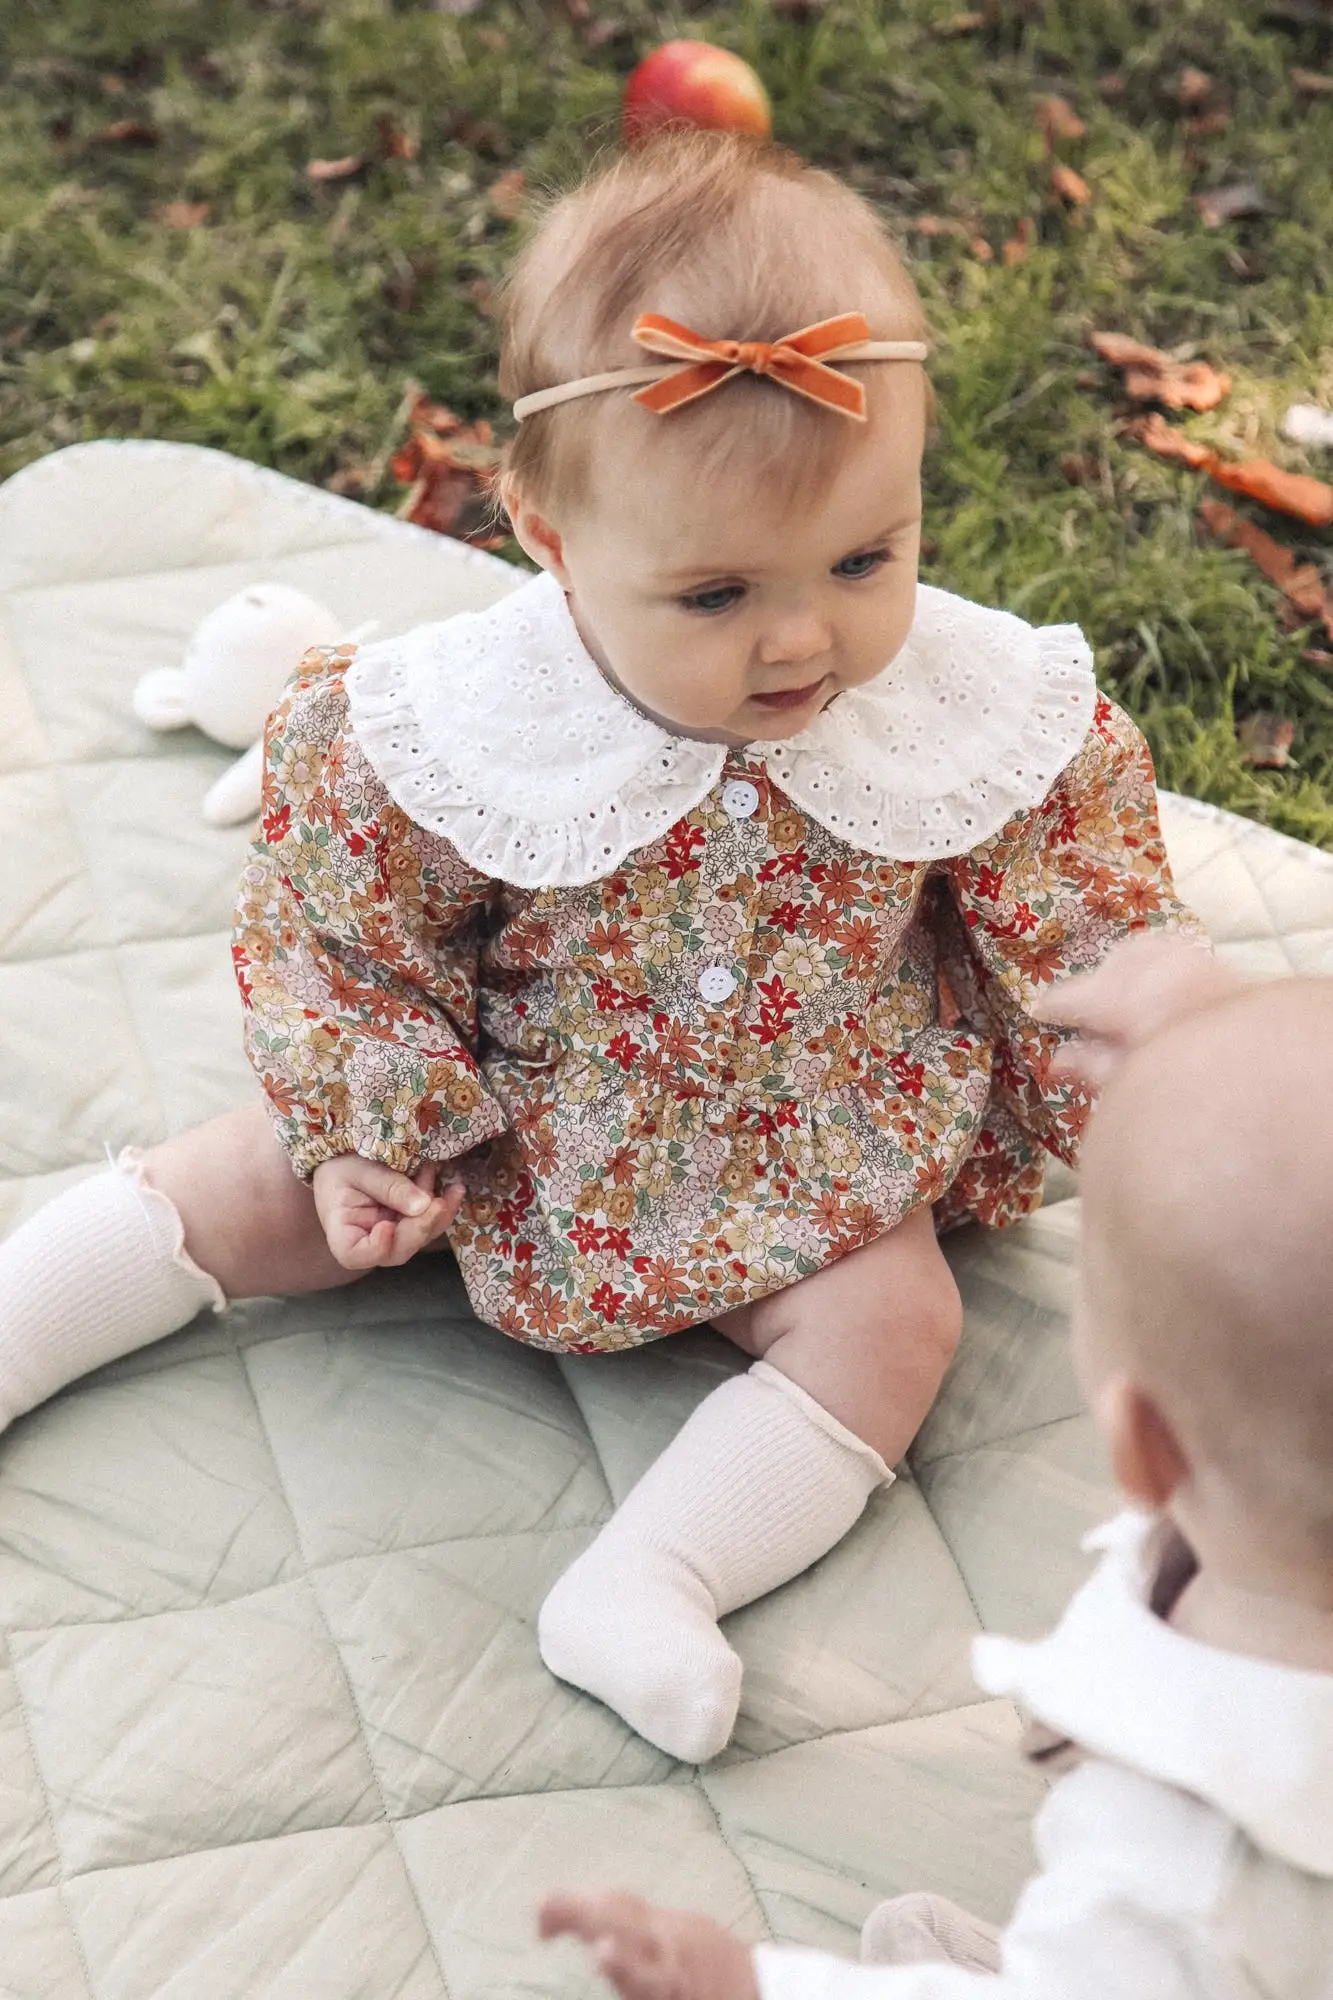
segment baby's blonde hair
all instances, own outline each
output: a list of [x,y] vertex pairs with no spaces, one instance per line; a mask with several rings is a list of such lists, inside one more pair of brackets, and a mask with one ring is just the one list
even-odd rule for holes
[[[677,132],[619,158],[549,207],[504,288],[500,387],[507,398],[649,359],[630,337],[639,312],[660,312],[713,339],[773,340],[838,313],[860,311],[877,339],[923,339],[926,329],[920,301],[900,257],[870,207],[848,187],[783,149],[730,135]],[[796,494],[817,493],[832,474],[851,427],[846,419],[760,379],[742,376],[694,404],[660,417],[633,403],[629,390],[591,396],[536,413],[522,423],[507,455],[503,481],[539,509],[567,509],[587,493],[596,441],[609,424],[636,424],[647,444],[686,448],[701,479],[722,475]],[[876,377],[916,363],[843,364],[876,394]]]

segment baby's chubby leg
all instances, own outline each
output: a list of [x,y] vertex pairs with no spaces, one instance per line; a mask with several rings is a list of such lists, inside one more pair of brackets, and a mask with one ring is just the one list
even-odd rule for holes
[[756,1359],[754,1367],[708,1396],[541,1607],[538,1636],[544,1661],[555,1674],[598,1696],[656,1745],[689,1762],[719,1753],[731,1735],[740,1698],[741,1663],[718,1629],[718,1619],[798,1575],[842,1539],[910,1442],[933,1400],[960,1336],[961,1310],[955,1285],[936,1243],[931,1214],[921,1209],[887,1235],[795,1285],[719,1320],[719,1329]]
[[146,1151],[123,1153],[111,1171],[80,1182],[35,1214],[0,1246],[0,1429],[84,1373],[177,1330],[207,1306],[219,1311],[228,1299],[322,1289],[350,1281],[329,1251],[309,1187],[295,1179],[259,1100]]

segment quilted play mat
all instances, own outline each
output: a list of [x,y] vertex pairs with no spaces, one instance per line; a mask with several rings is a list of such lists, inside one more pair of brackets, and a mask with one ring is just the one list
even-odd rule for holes
[[[1105,1478],[1066,1365],[1063,1338],[1078,1207],[1063,1180],[1040,1215],[1001,1237],[965,1232],[950,1247],[968,1308],[964,1348],[902,1479],[815,1571],[728,1622],[747,1674],[735,1745],[704,1770],[675,1765],[540,1667],[533,1628],[540,1598],[691,1408],[739,1358],[705,1333],[622,1356],[562,1361],[524,1350],[474,1322],[443,1258],[305,1302],[248,1303],[84,1381],[0,1437],[0,1995],[16,2000],[550,2000],[602,1990],[578,1952],[535,1942],[532,1903],[546,1885],[615,1880],[709,1912],[741,1933],[854,1951],[859,1923],[879,1897],[920,1886],[1000,1919],[1025,1873],[1038,1782],[1016,1757],[1017,1716],[970,1683],[967,1646],[980,1627],[1031,1635],[1054,1615],[1080,1573],[1079,1537],[1106,1507]],[[246,583],[288,581],[383,633],[494,599],[515,577],[496,561],[225,457],[188,446],[80,445],[25,470],[0,491],[0,1232],[122,1142],[143,1143],[230,1106],[249,1091],[225,939],[245,831],[209,828],[197,808],[230,756],[195,733],[155,737],[133,719],[130,690],[146,668],[174,664],[198,618]],[[1262,972],[1333,970],[1333,860],[1217,811],[1168,798],[1164,822],[1179,881],[1229,959]]]

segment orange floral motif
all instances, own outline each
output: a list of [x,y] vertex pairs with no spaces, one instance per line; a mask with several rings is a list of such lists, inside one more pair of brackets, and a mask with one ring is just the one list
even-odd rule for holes
[[1150,755],[1132,723],[1102,700],[1082,749],[1045,798],[971,853],[933,864],[887,861],[853,848],[801,811],[742,750],[730,753],[721,781],[748,780],[761,802],[740,833],[715,792],[606,878],[583,887],[522,891],[481,875],[391,801],[348,725],[344,650],[298,680],[270,724],[263,827],[246,868],[233,947],[251,1057],[297,1171],[349,1150],[409,1172],[425,1161],[456,1162],[466,1195],[450,1236],[478,1315],[523,1342],[564,1353],[637,1346],[791,1283],[888,1230],[925,1202],[941,1228],[968,1217],[998,1226],[1038,1204],[1044,1152],[1073,1160],[1087,1103],[1048,1074],[1057,1039],[1032,1021],[1030,1005],[1054,980],[1094,965],[1123,934],[1146,925],[1192,923],[1175,898],[1160,838]]

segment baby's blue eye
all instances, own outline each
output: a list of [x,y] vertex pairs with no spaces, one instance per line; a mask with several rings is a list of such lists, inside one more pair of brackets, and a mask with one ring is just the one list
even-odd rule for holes
[[854,580],[869,576],[888,560],[888,550],[880,549],[847,557],[834,566],[833,574]]
[[704,613],[717,613],[729,608],[743,596],[743,587],[735,585],[713,587],[683,596],[680,601],[685,608]]

